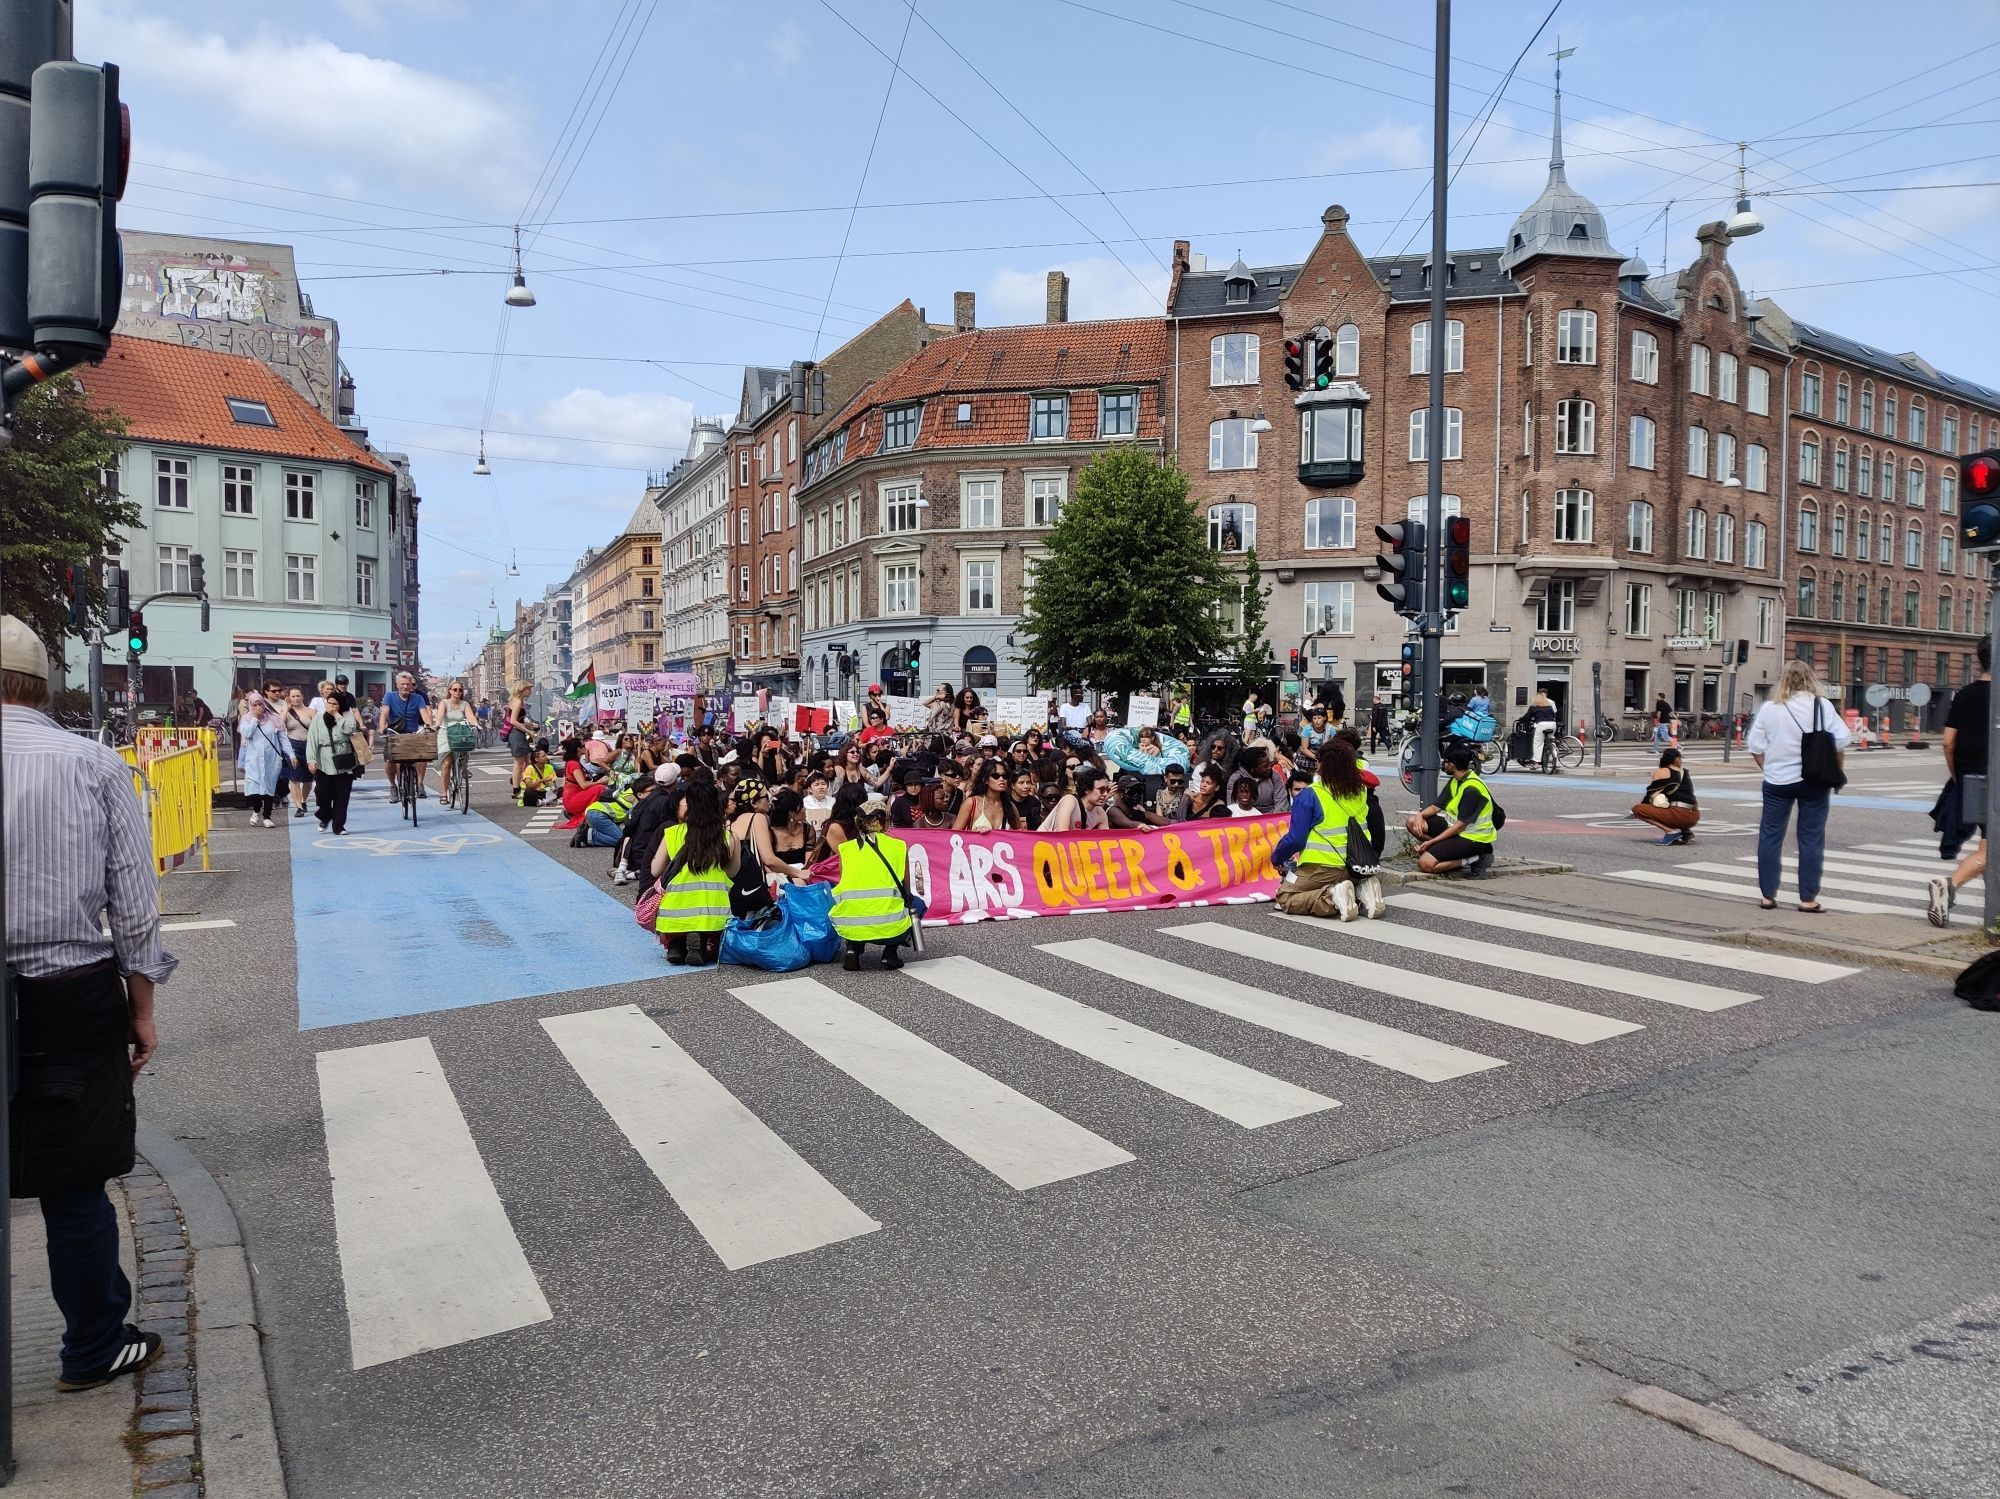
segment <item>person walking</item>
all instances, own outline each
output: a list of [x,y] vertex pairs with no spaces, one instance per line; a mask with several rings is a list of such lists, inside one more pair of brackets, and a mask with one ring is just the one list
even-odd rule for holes
[[1663,693],[1657,693],[1652,712],[1652,737],[1656,747],[1665,748],[1671,743],[1674,717],[1674,710]]
[[[1961,807],[1964,776],[1987,776],[1991,679],[1991,641],[1987,636],[1978,641],[1979,676],[1953,696],[1943,735],[1943,756],[1948,782],[1956,782],[1961,795],[1948,800]],[[1976,822],[1981,842],[1960,860],[1950,875],[1934,877],[1929,884],[1928,920],[1935,927],[1946,928],[1959,891],[1972,880],[1985,875],[1987,824],[1983,806]]]
[[285,774],[290,786],[294,818],[306,816],[307,794],[312,782],[312,775],[306,756],[305,746],[310,727],[311,713],[306,704],[302,690],[296,687],[289,690],[285,707],[281,715],[285,731],[289,756]]
[[1270,853],[1273,864],[1281,868],[1295,858],[1297,866],[1284,875],[1275,902],[1283,912],[1352,921],[1363,911],[1371,920],[1382,916],[1386,908],[1378,874],[1379,852],[1369,836],[1369,797],[1354,750],[1345,738],[1330,739],[1319,752],[1316,782],[1294,801],[1289,828]]
[[1630,815],[1664,830],[1657,842],[1661,845],[1690,844],[1694,841],[1693,830],[1700,816],[1690,773],[1685,769],[1679,749],[1669,748],[1661,752],[1659,763],[1640,802],[1631,808]]
[[366,737],[351,693],[337,687],[328,697],[325,710],[311,719],[306,748],[308,763],[314,774],[316,819],[321,830],[344,836],[350,797],[362,765],[355,741]]
[[1825,850],[1825,828],[1834,784],[1819,778],[1807,779],[1804,740],[1808,733],[1831,734],[1837,772],[1852,738],[1842,716],[1826,702],[1823,687],[1810,663],[1792,659],[1784,664],[1772,697],[1757,709],[1745,745],[1763,772],[1762,809],[1757,854],[1761,909],[1775,909],[1782,876],[1784,839],[1794,806],[1798,813],[1798,910],[1816,915],[1827,909],[1818,902]]
[[124,761],[110,748],[62,729],[46,715],[50,672],[47,651],[24,622],[0,616],[0,747],[4,748],[5,963],[14,977],[17,1079],[10,1106],[13,1196],[37,1198],[45,1225],[51,1290],[65,1323],[56,1389],[65,1393],[90,1389],[145,1368],[161,1354],[162,1337],[126,1321],[134,1300],[121,1264],[118,1222],[104,1183],[133,1169],[135,1154],[134,1078],[156,1053],[155,992],[177,966],[162,944],[149,822]]
[[1372,703],[1369,720],[1367,752],[1371,754],[1376,752],[1378,746],[1385,748],[1392,746],[1390,705],[1387,700],[1378,695]]
[[238,725],[243,792],[250,805],[252,826],[275,827],[271,814],[291,752],[280,713],[261,693],[253,690],[245,696],[243,713]]

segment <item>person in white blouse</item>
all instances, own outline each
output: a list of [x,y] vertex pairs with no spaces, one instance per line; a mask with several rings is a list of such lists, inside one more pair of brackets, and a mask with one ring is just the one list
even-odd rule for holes
[[1784,839],[1794,806],[1798,812],[1798,910],[1818,914],[1826,909],[1818,901],[1825,851],[1825,832],[1832,788],[1805,780],[1802,751],[1803,735],[1816,729],[1831,733],[1840,760],[1852,739],[1838,708],[1825,699],[1825,691],[1810,663],[1793,659],[1784,665],[1772,696],[1759,708],[1746,737],[1746,746],[1763,772],[1763,802],[1758,844],[1759,905],[1774,910],[1782,877]]

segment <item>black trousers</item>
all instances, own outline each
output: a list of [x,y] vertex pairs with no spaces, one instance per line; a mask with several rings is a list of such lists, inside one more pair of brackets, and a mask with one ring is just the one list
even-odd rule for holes
[[314,773],[316,816],[322,828],[330,826],[335,833],[345,832],[348,806],[354,784],[354,775],[346,773]]
[[107,961],[60,977],[17,980],[19,1085],[10,1110],[12,1193],[39,1198],[45,1223],[52,1292],[65,1321],[61,1368],[67,1378],[86,1378],[107,1365],[123,1342],[123,1325],[132,1303],[130,1283],[120,1267],[117,1222],[103,1183],[132,1169],[136,1120],[129,1063],[129,1001],[115,962]]

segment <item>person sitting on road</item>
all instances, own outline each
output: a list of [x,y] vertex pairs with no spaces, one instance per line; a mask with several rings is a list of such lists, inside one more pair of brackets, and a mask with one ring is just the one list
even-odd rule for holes
[[1104,773],[1092,767],[1084,766],[1075,771],[1072,781],[1075,790],[1057,800],[1039,829],[1044,833],[1103,828],[1109,823],[1106,809],[1112,785]]
[[614,848],[623,840],[623,825],[637,803],[641,785],[652,784],[632,782],[620,786],[616,791],[600,798],[585,808],[583,826],[577,830],[572,840],[572,846]]
[[1233,808],[1240,804],[1237,793],[1239,786],[1247,782],[1252,788],[1252,813],[1282,814],[1289,809],[1290,799],[1285,776],[1272,762],[1270,743],[1262,740],[1246,744],[1237,753],[1235,766],[1226,783],[1226,791]]
[[670,964],[712,964],[718,961],[722,935],[729,918],[730,870],[736,862],[735,850],[724,821],[722,796],[713,785],[698,781],[690,785],[683,808],[683,821],[668,827],[652,860],[652,873],[662,881],[662,893],[655,925]]
[[637,881],[641,871],[648,869],[666,828],[675,818],[681,802],[681,797],[669,795],[669,789],[678,782],[681,772],[677,765],[670,763],[657,768],[643,783],[647,788],[622,826],[622,841],[614,851],[612,876],[614,883],[625,884]]
[[1444,749],[1443,760],[1451,778],[1442,806],[1430,805],[1411,815],[1405,826],[1418,843],[1418,867],[1425,873],[1449,873],[1463,868],[1471,878],[1486,877],[1493,863],[1498,830],[1504,820],[1487,787],[1474,769],[1476,754],[1472,746],[1454,742]]
[[520,783],[517,804],[523,807],[537,807],[554,792],[558,777],[555,768],[549,763],[547,750],[538,746],[531,751],[529,759],[520,772]]
[[1288,830],[1271,852],[1273,863],[1281,868],[1296,859],[1296,866],[1286,871],[1275,901],[1287,913],[1352,920],[1363,910],[1370,919],[1379,918],[1386,909],[1379,878],[1380,838],[1379,809],[1375,830],[1369,828],[1371,798],[1353,749],[1344,736],[1330,739],[1319,751],[1317,781],[1295,801]]
[[1694,840],[1693,830],[1700,816],[1689,772],[1685,769],[1680,751],[1671,747],[1661,752],[1659,763],[1640,802],[1632,807],[1630,815],[1665,830],[1657,843],[1663,846],[1671,844],[1691,844]]
[[858,812],[857,836],[841,843],[837,851],[839,873],[833,892],[832,925],[847,944],[842,968],[858,972],[866,947],[872,942],[882,945],[882,967],[893,970],[905,966],[899,950],[910,938],[913,922],[907,899],[908,844],[886,832],[887,802],[879,796],[870,796]]

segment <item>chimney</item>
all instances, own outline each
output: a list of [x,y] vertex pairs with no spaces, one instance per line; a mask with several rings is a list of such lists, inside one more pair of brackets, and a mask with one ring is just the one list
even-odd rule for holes
[[976,327],[975,314],[975,294],[969,291],[959,291],[954,294],[954,325],[956,331],[962,333],[972,331]]
[[1069,278],[1062,271],[1049,271],[1047,279],[1047,293],[1045,322],[1051,324],[1066,323],[1068,319]]

